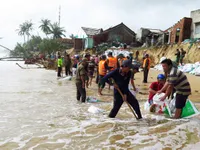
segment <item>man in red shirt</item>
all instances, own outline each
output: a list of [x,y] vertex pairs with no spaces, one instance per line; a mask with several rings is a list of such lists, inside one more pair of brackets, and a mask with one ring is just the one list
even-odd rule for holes
[[154,95],[158,92],[157,91],[161,90],[165,83],[165,79],[166,79],[164,75],[163,74],[159,74],[157,77],[157,82],[155,82],[151,83],[150,87],[149,88],[149,97],[148,101],[151,106],[153,103],[153,99]]

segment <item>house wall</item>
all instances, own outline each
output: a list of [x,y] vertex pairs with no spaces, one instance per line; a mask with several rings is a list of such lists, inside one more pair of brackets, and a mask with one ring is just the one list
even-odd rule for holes
[[[191,34],[191,27],[192,19],[190,18],[183,18],[170,29],[170,43],[179,43],[179,44],[186,39],[189,39]],[[176,42],[177,29],[180,29],[178,41]]]
[[75,38],[74,41],[74,50],[79,50],[77,51],[82,50],[84,49],[84,39],[80,38]]
[[108,37],[107,41],[109,42],[116,41],[123,43],[125,43],[129,45],[133,42],[137,41],[136,40],[136,39],[135,35],[132,35],[125,27],[122,27],[114,29],[108,33]]
[[191,32],[191,38],[200,38],[200,8],[199,10],[191,11],[191,15],[190,15],[192,19]]

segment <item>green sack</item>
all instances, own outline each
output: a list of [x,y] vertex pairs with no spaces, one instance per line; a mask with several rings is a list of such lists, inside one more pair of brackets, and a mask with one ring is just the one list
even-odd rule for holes
[[170,117],[172,117],[172,115],[171,111],[167,102],[165,103],[164,112],[163,110],[164,114],[165,114]]
[[188,99],[184,108],[182,110],[181,118],[187,117],[191,117],[195,115],[198,115],[199,113],[199,112],[192,102],[189,100]]

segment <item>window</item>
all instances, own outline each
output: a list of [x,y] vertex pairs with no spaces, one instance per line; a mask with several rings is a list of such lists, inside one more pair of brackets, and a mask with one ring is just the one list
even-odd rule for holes
[[196,23],[195,24],[195,34],[200,34],[200,22]]

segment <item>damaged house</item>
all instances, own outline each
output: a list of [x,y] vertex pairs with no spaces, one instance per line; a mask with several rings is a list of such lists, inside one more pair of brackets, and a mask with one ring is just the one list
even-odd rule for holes
[[186,39],[190,39],[191,31],[192,18],[187,18],[185,17],[183,18],[174,25],[165,31],[165,34],[168,35],[168,44],[172,44],[176,43],[180,44],[182,42]]
[[120,24],[115,26],[108,29],[104,31],[99,34],[93,36],[94,42],[94,44],[95,46],[102,43],[127,43],[125,44],[130,45],[136,42],[136,33],[126,26],[126,25],[122,23]]
[[191,17],[192,18],[191,33],[191,38],[200,38],[200,9],[192,11],[191,12],[190,18]]
[[103,31],[103,29],[99,29],[84,27],[82,27],[83,30],[87,36],[85,39],[84,44],[85,49],[89,49],[94,47],[94,42],[93,38],[94,36],[102,33]]
[[140,29],[137,34],[137,39],[141,44],[142,42],[143,46],[147,47],[152,46],[156,46],[164,44],[165,40],[165,35],[163,31],[159,29],[142,28],[141,28]]

